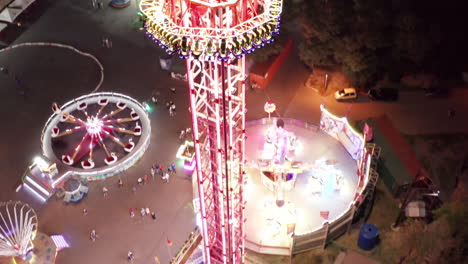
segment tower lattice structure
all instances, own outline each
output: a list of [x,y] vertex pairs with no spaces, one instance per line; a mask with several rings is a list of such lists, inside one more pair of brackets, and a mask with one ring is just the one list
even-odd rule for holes
[[205,263],[244,263],[245,209],[244,191],[245,135],[245,90],[246,84],[245,55],[271,42],[279,31],[282,0],[141,0],[140,7],[146,18],[146,29],[149,36],[170,54],[177,54],[186,60],[188,85],[190,92],[190,108],[192,117],[196,159],[196,171],[200,204],[201,224]]

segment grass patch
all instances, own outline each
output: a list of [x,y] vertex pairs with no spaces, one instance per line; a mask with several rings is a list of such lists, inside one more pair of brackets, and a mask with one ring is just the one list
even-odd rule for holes
[[314,250],[295,255],[292,260],[291,264],[303,264],[307,263],[314,264],[331,264],[335,261],[334,260],[339,253],[339,249],[338,248],[333,246],[329,246],[324,250]]
[[392,263],[394,252],[388,250],[386,246],[386,240],[389,233],[393,232],[390,227],[393,222],[395,221],[399,211],[398,203],[386,188],[382,181],[379,181],[376,187],[375,200],[370,216],[366,222],[375,225],[379,228],[379,236],[381,241],[372,251],[365,251],[360,249],[357,245],[360,229],[356,228],[351,231],[349,235],[344,235],[331,243],[336,247],[354,251],[358,253],[369,257],[383,263]]
[[457,182],[460,172],[459,173],[460,166],[465,158],[468,154],[468,134],[460,133],[458,134],[417,135],[406,135],[405,137],[415,152],[417,157],[429,173],[432,180],[440,188],[442,200],[447,200],[453,192]]

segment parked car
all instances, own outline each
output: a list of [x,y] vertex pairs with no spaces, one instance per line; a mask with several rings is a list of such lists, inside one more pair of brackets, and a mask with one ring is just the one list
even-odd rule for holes
[[378,89],[372,89],[368,91],[368,96],[371,100],[386,101],[394,101],[398,100],[398,90],[393,88],[382,88]]
[[356,89],[352,88],[344,88],[346,89],[342,89],[335,92],[335,98],[337,101],[341,101],[346,100],[356,99],[358,95]]

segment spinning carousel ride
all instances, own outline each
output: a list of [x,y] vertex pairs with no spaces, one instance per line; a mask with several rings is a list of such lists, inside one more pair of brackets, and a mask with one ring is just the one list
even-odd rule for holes
[[35,212],[29,205],[16,201],[10,201],[0,203],[0,256],[11,257],[16,257],[25,259],[28,258],[33,248],[32,241],[37,233],[37,217]]
[[[36,213],[29,205],[18,201],[0,202],[0,263],[31,264],[51,264],[55,263],[55,259],[58,251],[62,248],[69,247],[69,246],[61,235],[49,236],[38,231],[38,221]],[[57,243],[55,238],[60,238],[63,243]]]
[[125,170],[134,164],[143,154],[149,144],[150,134],[150,122],[144,106],[131,97],[115,93],[93,93],[70,101],[61,107],[54,103],[52,107],[53,114],[49,119],[42,133],[42,145],[44,156],[63,165],[74,174],[86,176],[88,180],[106,177]]

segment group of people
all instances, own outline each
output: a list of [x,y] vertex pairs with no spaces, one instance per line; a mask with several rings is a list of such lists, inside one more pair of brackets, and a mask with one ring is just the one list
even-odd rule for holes
[[[154,220],[156,220],[156,216],[155,212],[151,212],[149,208],[148,207],[146,208],[141,208],[140,213],[142,217],[149,216]],[[132,219],[135,215],[135,212],[136,208],[130,208],[129,210],[130,216]]]
[[102,9],[103,7],[104,6],[102,1],[98,0],[92,0],[92,4],[94,8]]
[[170,116],[172,117],[176,115],[176,105],[171,101],[167,102],[166,103],[166,108],[168,109],[169,113]]
[[172,164],[167,167],[167,172],[164,172],[164,170],[163,166],[159,165],[153,165],[151,168],[150,172],[153,180],[156,174],[160,175],[164,183],[168,183],[169,182],[170,174],[176,173],[176,168],[175,164]]
[[184,141],[188,138],[186,137],[190,137],[191,132],[191,128],[185,128],[187,129],[182,129],[180,132],[179,136],[179,140],[183,142]]
[[[139,177],[137,180],[138,185],[143,185],[149,182],[149,178],[147,174],[145,175],[143,176],[145,177]],[[154,177],[153,178],[154,180]]]
[[109,38],[105,37],[103,37],[102,40],[102,46],[106,48],[112,48],[112,42]]

